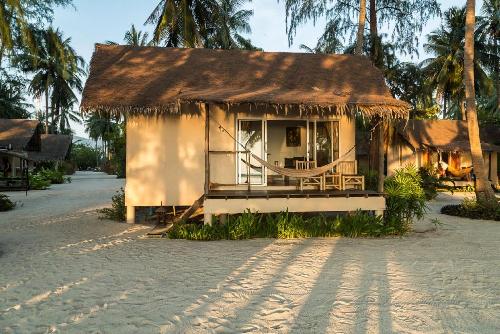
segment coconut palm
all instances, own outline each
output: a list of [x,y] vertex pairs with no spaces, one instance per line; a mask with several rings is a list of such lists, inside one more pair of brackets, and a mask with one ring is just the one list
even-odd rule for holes
[[198,47],[203,45],[208,36],[208,26],[213,14],[217,9],[217,4],[216,0],[161,0],[147,19],[145,24],[151,24],[155,25],[153,40],[157,44],[164,40],[165,46],[172,47],[177,47],[181,46],[188,47]]
[[[444,14],[444,25],[439,28],[428,35],[428,42],[424,45],[425,51],[435,56],[422,61],[421,65],[425,73],[430,77],[429,85],[435,89],[439,98],[443,101],[443,116],[447,118],[466,119],[464,104],[465,100],[464,71],[464,48],[466,8],[452,7]],[[489,56],[485,51],[484,45],[482,45],[480,40],[476,39],[474,46],[476,50],[476,55],[474,63],[475,79],[475,84],[478,90],[487,94],[492,92],[492,83],[483,65],[488,62]]]
[[40,27],[44,24],[51,21],[53,14],[53,6],[65,6],[71,4],[72,0],[2,0],[0,3],[0,66],[2,63],[2,59],[6,52],[18,47],[23,48],[29,48],[31,52],[36,52],[36,47],[31,25],[34,24]]
[[82,84],[81,77],[84,73],[83,67],[84,63],[83,58],[77,55],[75,51],[70,44],[72,39],[64,37],[61,31],[50,27],[46,30],[35,30],[34,35],[36,36],[37,52],[31,52],[27,50],[15,59],[15,63],[19,66],[21,70],[27,73],[33,74],[29,87],[30,92],[37,98],[45,95],[45,132],[49,133],[49,106],[52,106],[52,124],[54,125],[55,120],[59,115],[62,108],[70,108],[77,100],[74,90],[82,92]]
[[468,130],[471,152],[473,166],[477,178],[475,190],[477,200],[482,203],[488,205],[493,205],[498,206],[494,193],[489,184],[485,168],[479,134],[479,130],[476,107],[474,77],[475,73],[474,54],[475,13],[475,0],[467,0],[466,11],[465,39],[464,56],[464,67],[465,89]]
[[250,19],[253,14],[253,10],[241,9],[246,2],[252,0],[217,0],[216,10],[213,14],[212,18],[209,23],[209,35],[204,46],[208,48],[227,49],[256,49],[256,47],[252,45],[250,40],[243,37],[240,33],[251,33],[251,28],[249,22]]
[[[134,25],[132,23],[130,30],[127,31],[124,36],[124,41],[126,45],[137,46],[147,46],[153,44],[151,41],[147,41],[149,36],[148,32],[144,32],[136,29]],[[106,44],[111,45],[117,45],[118,43],[111,41],[106,41]]]
[[492,72],[496,88],[496,101],[492,101],[491,106],[490,110],[494,113],[500,113],[500,0],[484,0],[481,12],[481,16],[477,18],[478,22],[476,30],[479,37],[483,45],[486,45],[490,55],[490,60],[488,64],[488,68]]

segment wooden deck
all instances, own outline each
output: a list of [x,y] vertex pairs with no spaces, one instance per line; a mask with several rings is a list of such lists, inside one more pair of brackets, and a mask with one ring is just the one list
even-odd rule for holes
[[344,198],[355,197],[383,197],[383,194],[369,190],[348,190],[344,191],[332,190],[323,191],[317,190],[255,190],[247,191],[249,190],[211,190],[205,198],[220,199],[239,199],[262,198],[331,198],[340,197]]
[[293,212],[350,212],[358,210],[373,211],[378,215],[382,214],[385,209],[385,200],[384,195],[373,191],[349,190],[349,191],[287,190],[253,190],[249,191],[241,190],[222,190],[218,191],[210,191],[205,199],[204,206],[205,223],[210,224],[213,215],[242,213],[247,210],[263,213],[286,211]]

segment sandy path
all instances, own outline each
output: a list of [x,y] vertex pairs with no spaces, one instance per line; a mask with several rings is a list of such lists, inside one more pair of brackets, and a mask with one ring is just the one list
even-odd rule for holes
[[[83,175],[80,183],[75,182],[59,195],[33,199],[33,203],[43,214],[37,219],[29,209],[30,200],[15,214],[0,215],[0,267],[0,332],[29,333],[204,333],[208,332],[335,333],[442,333],[451,332],[474,333],[500,333],[500,223],[486,221],[474,221],[431,213],[428,217],[437,217],[444,223],[438,232],[419,234],[393,239],[355,239],[260,240],[205,242],[169,240],[145,240],[140,237],[148,227],[98,221],[90,209],[107,202],[115,189],[120,187],[120,181],[102,177],[96,182]],[[48,209],[61,200],[71,203],[73,196],[81,199],[70,208]],[[442,194],[432,206],[434,211],[445,202],[450,202],[450,196]]]

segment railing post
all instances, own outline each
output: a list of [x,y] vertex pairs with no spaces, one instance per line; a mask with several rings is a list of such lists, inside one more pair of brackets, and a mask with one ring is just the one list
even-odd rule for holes
[[210,165],[209,138],[209,104],[205,102],[204,106],[205,116],[205,179],[204,192],[206,196],[209,193],[210,181]]
[[248,190],[250,193],[251,189],[251,176],[250,178],[251,169],[250,162],[251,164],[250,157],[251,159],[250,151],[246,151],[247,165],[247,178]]

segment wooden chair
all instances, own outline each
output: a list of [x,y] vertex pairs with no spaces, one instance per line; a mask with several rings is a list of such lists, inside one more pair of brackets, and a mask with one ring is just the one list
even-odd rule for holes
[[342,174],[342,180],[343,190],[352,189],[357,189],[364,190],[364,176],[358,175],[357,160],[352,161],[346,161],[340,162],[337,170]]
[[[323,175],[318,175],[320,176],[316,176],[305,178],[300,178],[299,181],[299,188],[302,192],[304,186],[315,186],[319,187],[320,190],[323,190]],[[315,161],[295,161],[295,168],[299,170],[303,170],[308,169],[317,168],[317,162]]]
[[336,166],[334,172],[324,175],[324,189],[338,189],[336,190],[357,189],[364,190],[364,176],[356,175],[358,174],[357,165],[357,160],[352,161],[342,161]]

